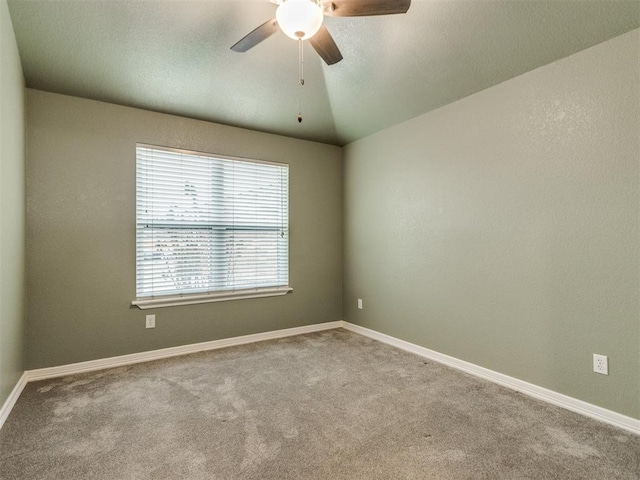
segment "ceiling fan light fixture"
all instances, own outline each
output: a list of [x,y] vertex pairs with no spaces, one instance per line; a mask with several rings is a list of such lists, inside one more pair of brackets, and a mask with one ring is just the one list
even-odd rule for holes
[[278,24],[283,32],[292,39],[307,39],[313,36],[321,27],[323,20],[323,12],[321,6],[313,0],[286,0],[279,5],[276,11],[276,17]]

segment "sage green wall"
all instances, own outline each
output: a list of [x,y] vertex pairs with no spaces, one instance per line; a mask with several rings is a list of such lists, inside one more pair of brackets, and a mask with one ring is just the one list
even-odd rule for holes
[[2,0],[0,4],[0,407],[2,406],[17,383],[24,370],[24,345],[23,334],[25,318],[24,308],[25,299],[25,161],[24,80],[16,43],[6,1]]
[[[345,219],[343,319],[633,417],[640,418],[640,340],[639,223],[640,97],[639,34],[636,30],[346,146],[344,156]],[[609,355],[610,376],[592,374],[592,353]],[[364,310],[357,310],[357,298],[363,298]]]
[[[27,201],[28,315],[27,353],[28,369],[50,366],[336,320],[341,320],[342,268],[342,150],[337,147],[189,119],[28,89],[27,94]],[[294,292],[286,296],[144,310],[129,307],[135,295],[135,142],[289,163],[290,167],[290,282]],[[145,314],[156,313],[156,329],[144,329]]]

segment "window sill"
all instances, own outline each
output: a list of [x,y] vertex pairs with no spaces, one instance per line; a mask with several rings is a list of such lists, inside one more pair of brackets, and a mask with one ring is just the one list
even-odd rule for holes
[[255,288],[251,289],[203,294],[183,295],[174,296],[152,297],[145,299],[137,299],[131,302],[131,305],[143,310],[146,309],[185,305],[198,304],[231,300],[244,299],[259,298],[285,295],[293,290],[290,286],[285,287]]

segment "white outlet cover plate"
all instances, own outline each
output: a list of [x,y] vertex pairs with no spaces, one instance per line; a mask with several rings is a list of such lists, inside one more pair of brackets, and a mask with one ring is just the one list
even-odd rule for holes
[[608,357],[603,355],[593,354],[593,371],[601,374],[608,375]]
[[146,315],[146,328],[155,328],[155,315]]

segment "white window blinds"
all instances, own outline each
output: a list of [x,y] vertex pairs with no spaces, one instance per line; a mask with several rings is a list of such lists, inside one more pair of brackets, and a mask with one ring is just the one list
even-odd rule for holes
[[137,298],[244,291],[259,293],[261,289],[288,286],[288,165],[229,158],[143,145],[137,145],[136,274]]

